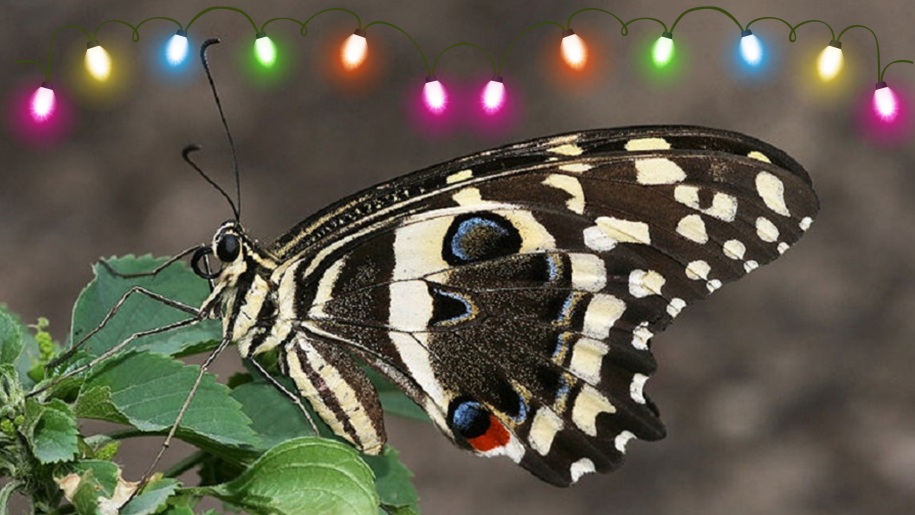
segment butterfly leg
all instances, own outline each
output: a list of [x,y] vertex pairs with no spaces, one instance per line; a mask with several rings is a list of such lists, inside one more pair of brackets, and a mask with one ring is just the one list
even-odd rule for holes
[[[203,317],[199,309],[174,300],[139,286],[134,286],[129,290],[120,298],[97,326],[61,355],[49,362],[46,368],[52,368],[66,361],[93,336],[103,329],[114,316],[122,307],[131,295],[138,294],[144,295],[151,299],[183,312],[193,315],[197,321],[201,320]],[[147,335],[138,333],[127,340],[142,336]],[[165,326],[169,329],[161,328],[160,332],[174,328],[170,326]],[[118,349],[122,348],[126,341],[117,346]],[[147,334],[157,334],[155,332]]]
[[[86,364],[73,369],[62,375],[55,378],[47,384],[28,393],[27,396],[32,397],[53,387],[65,380],[69,378],[80,374],[90,369],[119,352],[133,341],[142,337],[165,332],[175,329],[192,325],[201,321],[203,318],[193,317],[160,327],[135,333],[113,347],[107,350]],[[58,363],[66,360],[59,358],[53,361]],[[46,366],[50,368],[57,365],[53,363]]]
[[278,390],[294,402],[305,416],[315,435],[319,435],[318,429],[310,413],[301,401],[300,397],[286,388],[268,373],[254,358],[249,360],[261,376],[269,382]]
[[153,462],[144,474],[139,482],[140,486],[135,492],[139,492],[151,476],[162,457],[170,445],[172,439],[176,433],[179,426],[191,403],[209,367],[222,352],[232,341],[227,338],[223,338],[217,347],[207,358],[201,366],[198,374],[164,441]]
[[201,246],[195,245],[168,259],[168,260],[152,270],[145,272],[124,274],[116,270],[104,259],[100,259],[99,263],[107,269],[111,274],[121,278],[128,278],[151,277],[155,276],[163,270],[196,250]]

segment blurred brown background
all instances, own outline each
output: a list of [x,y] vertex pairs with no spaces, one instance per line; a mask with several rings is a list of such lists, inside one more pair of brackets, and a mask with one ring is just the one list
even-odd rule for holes
[[[669,436],[662,443],[631,443],[628,463],[614,475],[585,477],[577,487],[562,490],[543,484],[506,460],[484,460],[459,451],[429,426],[391,420],[391,440],[415,474],[425,513],[690,513],[797,514],[910,513],[915,503],[915,292],[912,226],[915,221],[915,142],[884,148],[863,137],[856,115],[873,90],[876,64],[873,38],[863,29],[845,34],[845,87],[832,91],[813,82],[813,60],[831,38],[823,25],[804,26],[792,45],[782,24],[769,21],[752,26],[773,56],[767,72],[754,79],[741,78],[733,59],[740,32],[730,19],[711,11],[686,16],[674,32],[683,65],[678,76],[664,85],[650,81],[641,69],[645,47],[661,33],[657,24],[638,22],[624,39],[615,20],[598,12],[581,15],[572,25],[591,45],[594,70],[586,80],[568,78],[557,70],[558,28],[537,28],[520,40],[502,70],[513,106],[513,122],[490,130],[468,119],[438,134],[421,128],[411,113],[426,74],[415,48],[399,32],[382,27],[369,29],[371,71],[355,89],[325,69],[339,42],[356,27],[344,13],[316,18],[304,39],[293,24],[277,22],[267,28],[291,63],[280,82],[266,84],[242,70],[254,37],[250,24],[234,12],[206,14],[190,30],[194,44],[216,35],[225,41],[210,54],[238,149],[242,171],[243,219],[250,232],[267,242],[318,208],[359,189],[433,163],[514,140],[579,129],[649,123],[700,124],[746,132],[785,149],[808,168],[821,198],[822,212],[806,238],[777,262],[693,307],[654,342],[660,369],[647,388],[666,420]],[[213,103],[196,61],[189,80],[171,80],[150,63],[175,27],[162,21],[146,24],[136,45],[124,26],[106,25],[97,36],[124,76],[100,97],[78,83],[86,41],[77,31],[61,30],[53,48],[54,83],[72,105],[72,132],[56,145],[37,149],[18,142],[8,122],[0,144],[0,300],[27,319],[50,316],[55,337],[65,338],[71,304],[91,277],[90,264],[100,257],[130,253],[164,255],[210,239],[215,226],[232,215],[222,199],[180,160],[180,150],[191,141],[203,145],[198,161],[228,189],[231,185],[228,152]],[[500,57],[512,37],[536,21],[565,19],[579,7],[605,7],[624,19],[653,15],[668,22],[698,2],[419,1],[358,3],[337,2],[227,2],[247,9],[258,23],[278,15],[303,19],[325,7],[350,7],[366,22],[382,18],[406,29],[431,58],[452,42],[473,41]],[[74,22],[91,28],[103,20],[170,16],[185,22],[211,2],[41,1],[3,1],[0,19],[0,91],[7,120],[13,93],[39,85],[41,73],[15,58],[45,58],[53,28]],[[909,1],[775,1],[717,1],[744,22],[759,16],[778,16],[793,22],[820,17],[839,29],[860,22],[879,34],[884,61],[915,58],[914,18]],[[490,78],[490,64],[480,52],[465,48],[448,53],[440,62],[438,77],[471,92]],[[915,66],[893,66],[886,78],[895,89],[915,96]],[[223,379],[238,360],[233,355],[221,363]],[[467,101],[455,99],[452,112],[472,109]],[[121,458],[146,460],[141,451]]]

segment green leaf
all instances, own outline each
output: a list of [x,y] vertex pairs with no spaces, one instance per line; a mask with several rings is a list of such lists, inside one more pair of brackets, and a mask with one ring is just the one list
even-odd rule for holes
[[259,435],[264,451],[284,441],[301,436],[313,436],[314,432],[299,409],[292,401],[270,384],[257,381],[243,384],[233,390],[231,396],[241,404],[244,412],[252,421],[252,429]]
[[59,399],[54,399],[49,402],[42,404],[30,399],[26,401],[25,420],[20,430],[32,449],[32,453],[40,462],[45,464],[70,460],[75,456],[78,450],[78,435],[76,419],[72,411],[68,405]]
[[23,344],[19,325],[14,318],[9,315],[4,309],[0,308],[0,364],[13,364],[21,353]]
[[251,512],[260,514],[273,513],[296,515],[304,513],[368,515],[378,514],[379,498],[374,488],[372,472],[352,446],[325,439],[305,437],[282,443],[268,451],[234,481],[213,487],[203,487],[198,489]]
[[122,479],[120,470],[114,463],[96,460],[83,460],[66,467],[71,472],[55,480],[59,486],[79,514],[92,515],[106,513],[105,508],[119,508],[129,497],[135,488],[136,484],[126,482]]
[[165,507],[169,498],[177,491],[179,483],[177,480],[169,478],[161,478],[150,481],[143,489],[142,492],[133,499],[120,511],[120,515],[149,515],[154,514]]
[[[73,322],[70,338],[71,344],[77,342],[86,334],[97,327],[110,310],[132,286],[140,286],[193,307],[199,306],[209,293],[207,283],[192,272],[182,263],[175,263],[153,277],[121,278],[114,275],[100,263],[93,267],[96,277],[80,294],[73,311]],[[87,341],[84,347],[91,355],[96,356],[123,341],[136,332],[160,327],[191,317],[187,314],[140,294],[133,294],[102,330]],[[180,354],[191,348],[198,348],[204,342],[218,341],[221,333],[218,321],[208,320],[192,326],[138,339],[130,344],[131,349],[150,349],[159,353],[171,355]],[[109,260],[110,267],[123,274],[146,272],[165,262],[164,258],[155,259],[149,256],[137,257],[127,256]]]
[[[128,353],[104,362],[91,371],[76,401],[76,412],[79,417],[100,419],[129,424],[142,431],[154,432],[167,430],[174,422],[199,372],[199,366],[184,365],[173,359],[161,355],[144,353]],[[177,435],[200,446],[215,442],[225,445],[256,447],[259,443],[256,435],[250,426],[251,422],[241,411],[241,405],[230,397],[228,388],[216,382],[212,375],[206,373],[182,421]]]
[[377,456],[363,456],[364,461],[372,468],[375,476],[375,486],[381,500],[381,504],[387,508],[411,508],[417,513],[418,494],[411,482],[412,473],[398,458],[399,454],[397,450],[388,445],[382,454]]

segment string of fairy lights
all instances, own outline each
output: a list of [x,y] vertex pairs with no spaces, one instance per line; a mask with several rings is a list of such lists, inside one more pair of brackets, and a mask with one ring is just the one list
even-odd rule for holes
[[674,34],[676,27],[685,16],[698,11],[715,11],[729,18],[739,29],[738,50],[743,63],[751,69],[761,66],[767,56],[763,41],[751,30],[751,26],[761,21],[774,21],[784,24],[789,29],[788,40],[796,42],[798,28],[812,24],[824,25],[830,32],[830,40],[816,59],[817,74],[823,82],[833,81],[842,71],[844,63],[841,37],[854,28],[872,33],[876,49],[876,82],[871,104],[873,114],[878,121],[891,124],[900,115],[900,102],[884,77],[890,67],[899,63],[913,64],[913,60],[899,59],[882,65],[879,40],[873,30],[861,24],[851,25],[838,32],[824,20],[810,19],[793,25],[782,18],[767,16],[755,18],[744,25],[728,11],[716,6],[701,6],[684,10],[669,27],[663,20],[652,17],[639,17],[626,21],[607,10],[594,7],[579,9],[570,15],[565,24],[555,21],[542,21],[527,27],[512,39],[498,63],[488,51],[476,44],[464,41],[445,47],[431,63],[422,48],[407,31],[388,21],[374,21],[364,25],[357,13],[345,8],[331,8],[320,10],[303,21],[287,17],[272,18],[259,25],[242,9],[226,6],[213,6],[200,11],[185,25],[172,18],[159,16],[145,19],[135,25],[122,20],[108,20],[101,22],[92,32],[78,25],[65,25],[52,32],[46,63],[36,60],[19,60],[39,66],[45,79],[29,98],[29,110],[33,123],[45,123],[54,116],[57,102],[51,78],[54,37],[63,29],[73,29],[82,32],[87,40],[84,62],[86,72],[95,81],[102,83],[108,81],[115,63],[99,41],[98,32],[108,24],[119,24],[130,28],[134,43],[140,40],[139,29],[147,23],[156,20],[174,23],[178,29],[161,50],[166,62],[173,67],[182,66],[189,58],[189,32],[193,24],[204,15],[216,11],[230,11],[245,16],[254,30],[253,57],[258,66],[269,73],[282,58],[267,31],[267,26],[279,20],[299,24],[301,36],[307,35],[309,23],[319,16],[331,12],[343,12],[355,18],[356,30],[344,38],[339,48],[339,60],[344,70],[353,71],[362,67],[368,57],[369,41],[368,30],[374,27],[392,29],[406,37],[416,49],[425,67],[425,83],[421,95],[426,109],[435,116],[449,109],[449,97],[446,87],[436,78],[435,71],[442,56],[457,47],[466,46],[478,49],[487,57],[492,68],[492,79],[480,89],[479,107],[486,115],[496,115],[505,104],[507,92],[501,73],[506,59],[521,37],[539,26],[559,28],[561,36],[559,50],[564,63],[573,71],[583,71],[589,64],[588,43],[572,29],[572,22],[577,16],[587,13],[608,15],[619,23],[621,36],[628,36],[631,25],[641,22],[654,22],[662,27],[662,32],[650,49],[651,64],[659,71],[670,67],[677,56]]

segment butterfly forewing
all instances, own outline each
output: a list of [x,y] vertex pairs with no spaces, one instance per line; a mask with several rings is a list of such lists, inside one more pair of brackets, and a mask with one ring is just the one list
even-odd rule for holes
[[634,438],[652,440],[665,436],[656,407],[644,396],[643,386],[655,367],[648,340],[669,325],[685,306],[781,255],[809,226],[819,207],[809,177],[795,161],[771,146],[739,134],[694,127],[649,127],[582,132],[529,141],[459,159],[379,185],[328,207],[277,240],[269,252],[279,263],[271,281],[277,285],[274,338],[262,338],[269,346],[244,346],[247,357],[277,345],[299,388],[336,432],[366,451],[377,452],[385,436],[375,391],[345,353],[355,354],[399,385],[456,444],[482,455],[506,455],[549,483],[566,486],[587,472],[612,470],[621,464],[627,443]]

